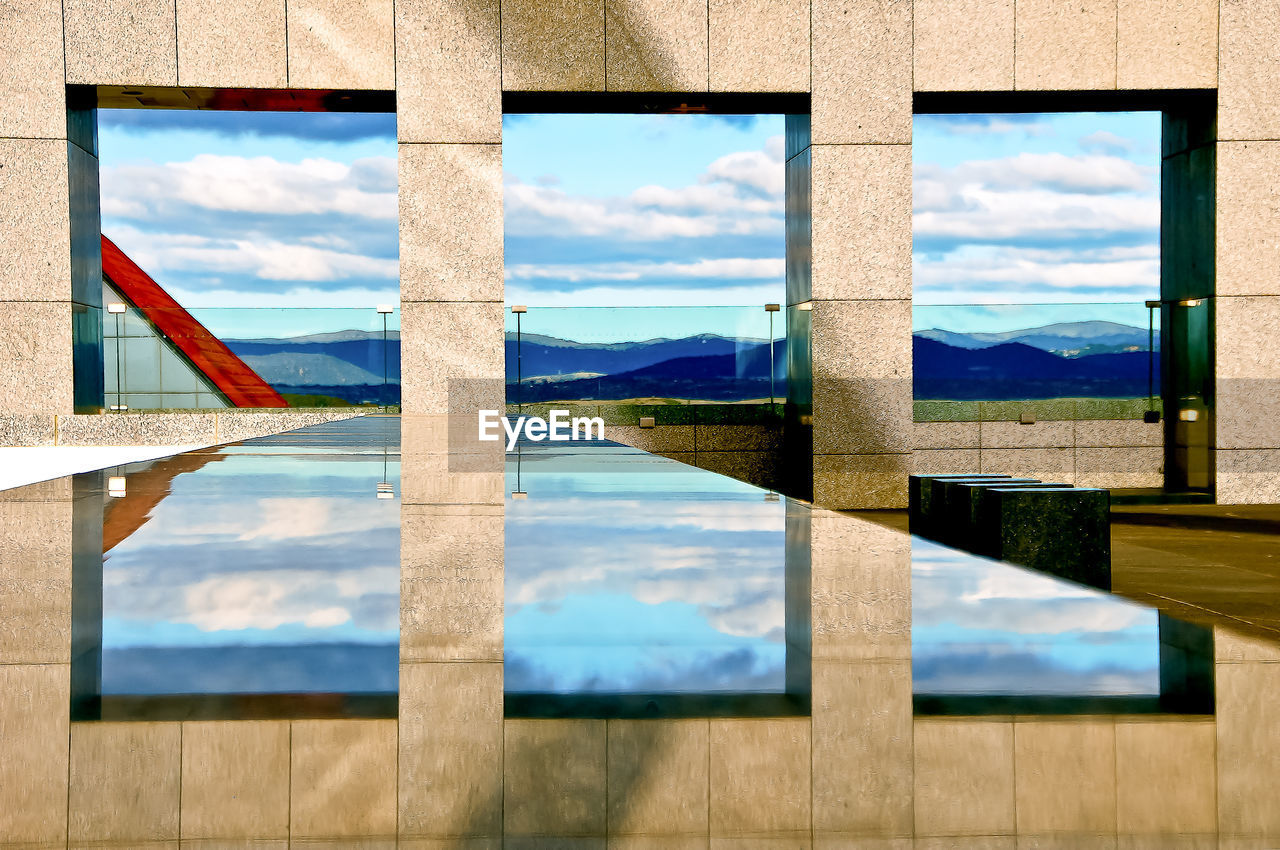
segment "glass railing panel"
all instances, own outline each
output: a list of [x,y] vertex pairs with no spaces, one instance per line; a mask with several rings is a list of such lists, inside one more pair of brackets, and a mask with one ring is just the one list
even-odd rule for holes
[[641,404],[663,406],[699,404],[778,405],[786,398],[785,314],[760,305],[748,307],[639,307],[526,308],[528,312],[506,311],[506,372],[508,404],[528,405],[560,402],[608,406]]
[[1160,338],[1160,310],[1143,302],[1101,303],[914,305],[913,310],[913,388],[916,421],[962,421],[1015,419],[1027,413],[1040,419],[1141,419],[1161,409]]
[[288,407],[396,406],[400,405],[400,310],[381,311],[376,308],[138,308],[125,304],[122,312],[106,312],[103,317],[105,408],[110,411],[135,411],[254,407]]

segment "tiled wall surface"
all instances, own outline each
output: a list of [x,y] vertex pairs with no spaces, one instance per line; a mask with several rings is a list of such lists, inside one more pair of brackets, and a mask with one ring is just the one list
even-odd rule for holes
[[300,846],[313,847],[574,847],[793,847],[1117,847],[1253,846],[1280,831],[1274,805],[1280,732],[1271,707],[1280,695],[1280,658],[1273,645],[1219,629],[1216,634],[1217,717],[1175,716],[915,718],[911,679],[911,538],[863,518],[817,511],[810,518],[813,705],[810,717],[666,720],[503,720],[501,560],[503,548],[501,479],[491,472],[449,473],[438,422],[405,420],[419,447],[404,459],[435,485],[405,498],[399,720],[68,722],[73,492],[64,479],[5,492],[0,500],[0,595],[6,614],[0,628],[0,844],[45,847]]
[[[1027,426],[1014,421],[919,422],[913,423],[912,468],[916,474],[970,473],[1002,473],[1085,487],[1124,488],[1157,488],[1163,486],[1163,425],[1130,420],[1081,420],[1077,421],[1043,421]],[[659,425],[653,428],[613,425],[605,427],[608,439],[765,487],[785,490],[783,439],[780,428],[762,425]]]
[[292,430],[314,424],[351,418],[362,414],[359,408],[334,408],[264,411],[240,410],[213,412],[145,414],[63,415],[45,413],[21,415],[0,415],[0,446],[196,445],[233,442]]
[[[1218,375],[1230,379],[1280,379],[1280,299],[1274,265],[1280,233],[1273,188],[1280,176],[1280,0],[632,0],[356,0],[14,0],[0,7],[0,373],[0,411],[70,413],[74,404],[69,322],[73,309],[96,311],[74,281],[96,272],[71,269],[72,244],[97,212],[84,190],[97,165],[91,143],[68,128],[66,84],[396,89],[398,109],[405,412],[444,413],[450,378],[500,378],[502,371],[501,93],[505,91],[810,92],[813,119],[789,149],[788,180],[806,191],[787,202],[811,234],[811,255],[794,258],[788,303],[813,302],[815,497],[833,507],[901,507],[912,459],[912,427],[906,390],[910,376],[910,171],[913,92],[973,92],[1218,89],[1217,162]],[[1242,392],[1219,399],[1220,501],[1274,501],[1280,446],[1269,396]]]
[[1083,487],[1127,488],[1157,488],[1163,486],[1163,425],[1127,420],[1069,420],[1065,421],[1042,421],[1027,425],[1015,421],[917,422],[914,426],[915,441],[914,468],[920,474],[979,472],[1028,476],[1055,483],[1073,484]]

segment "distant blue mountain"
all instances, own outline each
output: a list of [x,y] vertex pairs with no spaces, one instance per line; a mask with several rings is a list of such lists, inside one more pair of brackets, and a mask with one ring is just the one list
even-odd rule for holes
[[[566,400],[649,398],[684,398],[712,401],[738,401],[770,397],[771,388],[769,374],[770,361],[768,343],[741,346],[735,353],[677,357],[616,374],[563,380],[526,380],[517,391],[513,375],[509,375],[507,397],[510,402],[517,398],[526,403]],[[785,362],[785,341],[775,341],[773,393],[779,398],[786,397]]]
[[580,343],[541,335],[523,334],[518,346],[515,333],[506,334],[506,369],[508,380],[516,379],[518,352],[520,373],[524,378],[585,373],[613,375],[640,369],[670,360],[698,357],[732,356],[742,350],[763,345],[766,340],[729,338],[712,334],[704,334],[678,339],[661,338],[635,342],[611,343]]
[[[1145,350],[1148,345],[1148,329],[1106,321],[1085,321],[1052,324],[1039,327],[1001,332],[982,332],[962,333],[936,328],[915,332],[914,336],[941,342],[960,348],[971,349],[986,348],[1010,342],[1019,342],[1045,351],[1073,355],[1137,349]],[[1155,347],[1159,348],[1159,331],[1155,335]]]
[[[1007,343],[979,349],[965,349],[917,336],[913,341],[913,395],[918,399],[981,400],[1006,400],[1075,397],[1133,398],[1146,395],[1148,390],[1148,356],[1146,352],[1096,354],[1071,358],[1061,356],[1021,343]],[[1159,367],[1155,371],[1155,392],[1159,394]]]
[[[1102,321],[1087,321],[996,333],[962,333],[933,329],[914,334],[914,389],[916,399],[1013,399],[1081,396],[1102,397],[1137,397],[1147,394],[1147,329]],[[584,343],[542,335],[507,333],[505,343],[508,396],[514,399],[517,362],[524,380],[519,393],[524,401],[666,397],[728,401],[769,397],[769,345],[766,340],[705,334],[675,339],[659,338],[632,342]],[[382,332],[348,331],[278,339],[225,339],[234,353],[244,357],[280,392],[337,396],[355,402],[398,400],[401,364],[399,334],[392,331],[384,348]],[[774,342],[774,392],[785,396],[786,341]],[[385,356],[389,387],[380,385]]]
[[[381,332],[353,331],[274,339],[226,339],[222,341],[239,357],[252,358],[249,362],[269,384],[287,383],[293,386],[324,385],[355,385],[382,379],[385,355],[388,381],[399,384],[401,367],[399,332],[390,332],[385,347]],[[359,371],[343,369],[338,360],[356,367]]]

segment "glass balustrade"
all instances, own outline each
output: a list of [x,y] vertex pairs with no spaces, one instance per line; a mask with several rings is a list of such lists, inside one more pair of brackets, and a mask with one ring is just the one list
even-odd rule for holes
[[109,289],[104,294],[103,330],[104,406],[108,412],[240,408],[398,406],[400,401],[400,312],[398,308],[225,308],[137,307]]
[[913,310],[913,391],[916,421],[970,421],[988,419],[1018,419],[1023,413],[1046,419],[1150,419],[1161,410],[1161,317],[1158,302],[914,305]]

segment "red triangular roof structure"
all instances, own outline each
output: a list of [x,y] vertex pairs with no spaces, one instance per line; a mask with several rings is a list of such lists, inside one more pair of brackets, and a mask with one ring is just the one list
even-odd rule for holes
[[202,372],[235,407],[289,407],[288,403],[250,367],[194,318],[110,240],[104,234],[101,239],[103,272],[110,282],[171,342]]

